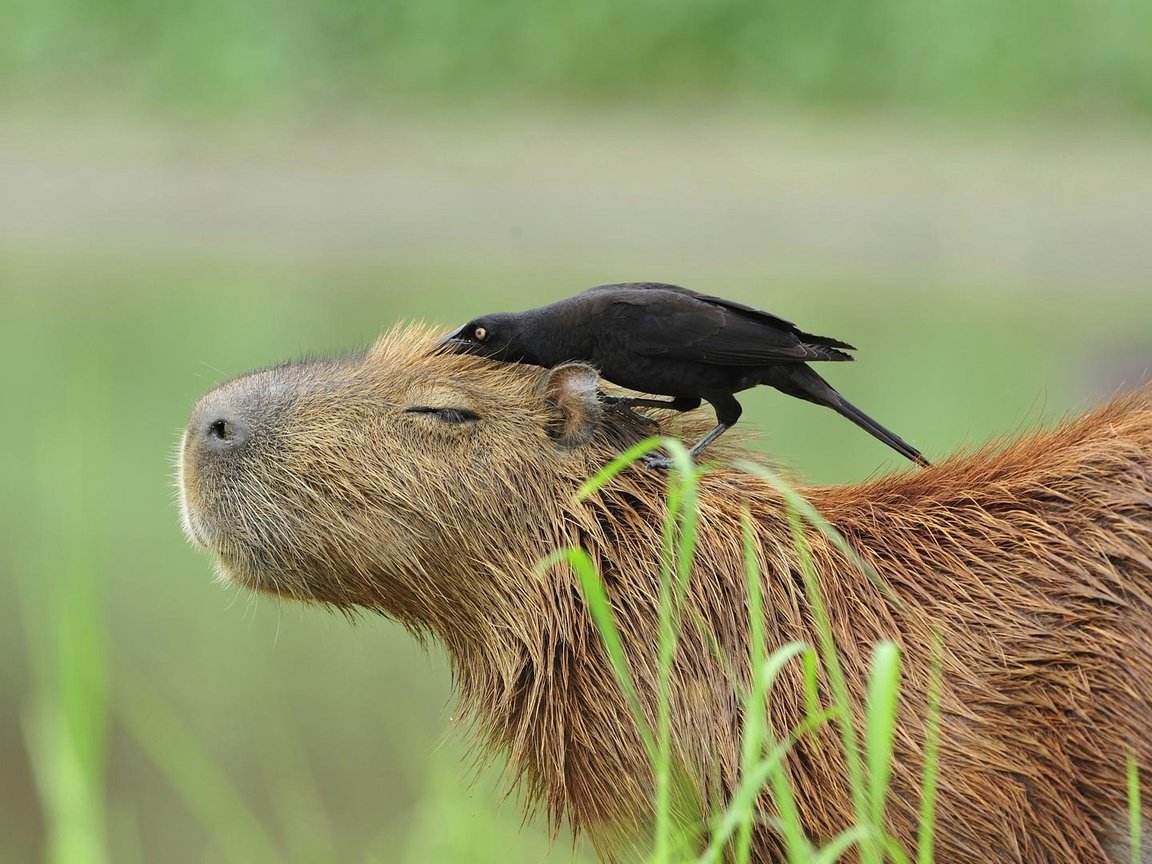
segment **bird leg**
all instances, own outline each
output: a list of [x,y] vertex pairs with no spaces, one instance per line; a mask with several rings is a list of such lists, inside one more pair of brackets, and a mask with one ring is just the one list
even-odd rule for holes
[[[736,399],[730,394],[716,397],[709,397],[708,401],[716,408],[717,425],[705,435],[689,449],[689,455],[694,463],[697,457],[704,449],[738,421],[742,413],[742,408]],[[670,457],[650,455],[643,460],[647,468],[670,468],[674,462]]]
[[[729,428],[729,424],[719,423],[688,450],[689,455],[694,463],[699,453]],[[666,469],[672,467],[673,461],[670,457],[652,455],[645,458],[644,463],[646,467],[655,469],[660,468]]]

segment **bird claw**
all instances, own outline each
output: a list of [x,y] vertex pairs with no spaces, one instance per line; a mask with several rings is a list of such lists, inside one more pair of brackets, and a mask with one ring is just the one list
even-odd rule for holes
[[658,427],[659,423],[654,419],[631,408],[627,397],[620,397],[601,395],[601,401],[609,410],[626,417],[637,423],[648,426]]
[[666,456],[659,456],[651,454],[642,458],[642,462],[645,467],[653,470],[662,469],[666,470],[671,468],[673,464],[673,460]]
[[659,422],[654,419],[631,408],[618,408],[619,411],[640,424],[652,427],[659,427]]

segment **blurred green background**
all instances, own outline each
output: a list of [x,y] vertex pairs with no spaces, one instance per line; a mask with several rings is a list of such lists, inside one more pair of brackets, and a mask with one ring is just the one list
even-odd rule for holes
[[[514,0],[402,0],[390,3],[8,0],[0,29],[0,349],[4,442],[0,457],[0,707],[0,860],[72,862],[483,862],[588,860],[587,850],[521,816],[493,769],[477,775],[454,717],[447,663],[384,620],[349,621],[223,587],[181,536],[172,482],[174,450],[191,404],[218,381],[286,358],[359,349],[399,318],[456,323],[476,313],[540,304],[604,281],[665,280],[742,299],[860,346],[860,363],[827,372],[837,387],[932,458],[1061,417],[1146,377],[1152,358],[1152,8],[1141,0],[914,3],[910,0],[535,4]],[[811,482],[844,482],[901,466],[890,452],[830,414],[767,391],[747,396],[744,432]]]

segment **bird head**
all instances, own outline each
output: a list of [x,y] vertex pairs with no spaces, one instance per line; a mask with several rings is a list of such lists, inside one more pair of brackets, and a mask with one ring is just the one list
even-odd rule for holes
[[495,313],[471,320],[460,328],[442,339],[437,345],[437,349],[453,353],[466,353],[501,361],[542,365],[534,352],[522,337],[520,324],[515,315],[503,313]]

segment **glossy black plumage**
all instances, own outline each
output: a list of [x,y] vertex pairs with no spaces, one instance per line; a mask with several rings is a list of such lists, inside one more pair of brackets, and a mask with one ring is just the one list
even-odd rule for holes
[[551,367],[567,361],[582,361],[596,366],[604,379],[629,390],[672,397],[670,402],[639,398],[614,400],[622,407],[643,406],[693,410],[705,399],[715,407],[718,425],[692,448],[693,456],[738,420],[743,410],[733,394],[763,384],[792,396],[832,408],[911,460],[928,465],[919,452],[845,400],[806,363],[812,361],[851,361],[853,346],[842,341],[801,331],[789,321],[740,303],[662,283],[625,283],[598,286],[551,305],[516,313],[497,313],[474,319],[443,340],[443,347],[505,361]]

